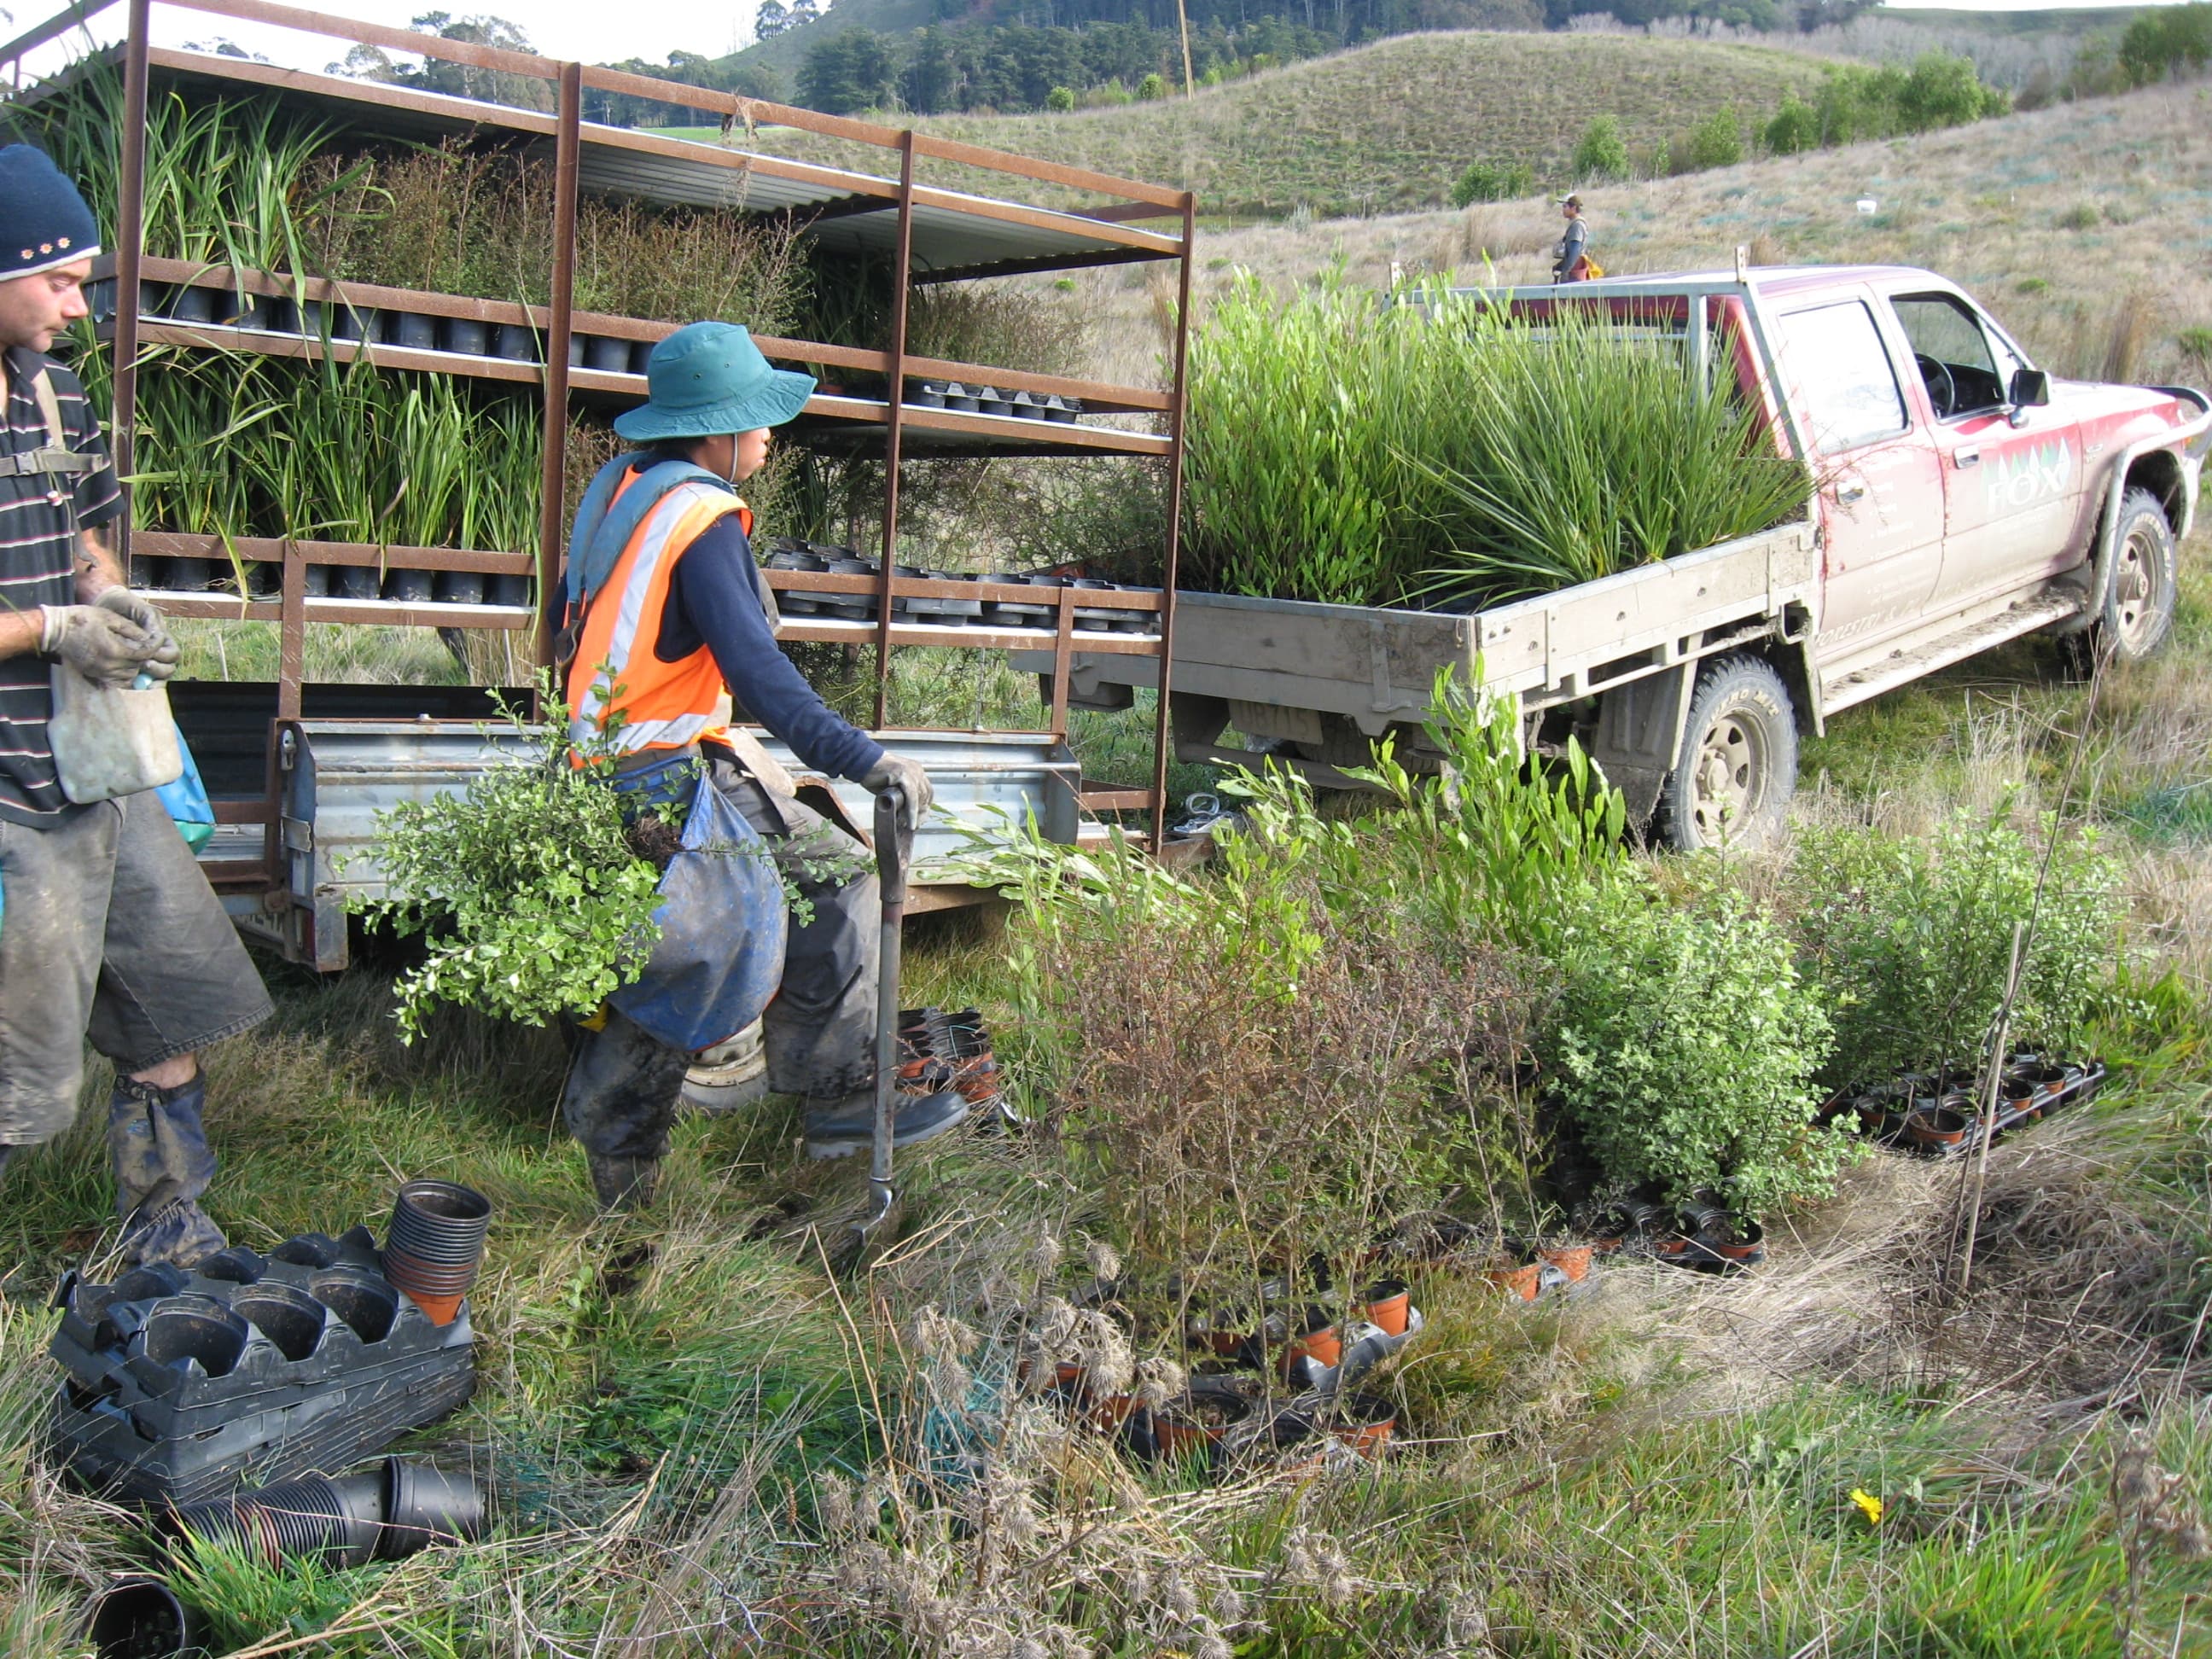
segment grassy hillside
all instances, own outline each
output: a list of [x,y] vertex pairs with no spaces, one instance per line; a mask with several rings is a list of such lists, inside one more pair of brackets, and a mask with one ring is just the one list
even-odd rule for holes
[[[1589,118],[1602,112],[1617,116],[1632,151],[1650,147],[1726,104],[1763,115],[1789,90],[1817,82],[1820,67],[1807,58],[1759,47],[1649,39],[1468,32],[1401,37],[1199,93],[1194,98],[1057,115],[930,118],[916,122],[921,130],[1073,165],[1197,189],[1206,213],[1370,213],[1438,204],[1470,161],[1480,156],[1524,157],[1554,175]],[[883,155],[803,134],[776,132],[763,142],[778,153],[880,171]],[[926,176],[972,185],[950,169]]]
[[[2212,280],[2201,255],[2212,242],[2212,87],[2149,88],[1902,140],[1873,143],[1588,192],[1597,258],[1617,274],[1724,267],[1741,243],[1762,263],[1902,263],[1934,268],[1975,291],[2045,364],[2064,374],[2101,374],[2117,346],[2129,378],[2212,383]],[[1486,256],[1501,283],[1540,280],[1559,230],[1547,200],[1200,234],[1201,296],[1246,267],[1286,288],[1340,258],[1360,283],[1384,284],[1393,261],[1407,272],[1449,270],[1478,282]],[[1151,371],[1158,337],[1145,326],[1153,307],[1141,271],[1099,271],[1081,279],[1099,321],[1100,368],[1140,375]],[[1871,196],[1880,210],[1863,216],[1853,204]]]

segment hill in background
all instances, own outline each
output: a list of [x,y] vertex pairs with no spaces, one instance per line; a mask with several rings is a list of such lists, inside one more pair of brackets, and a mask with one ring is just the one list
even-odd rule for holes
[[[1529,159],[1555,174],[1594,115],[1613,114],[1632,153],[1654,148],[1711,112],[1732,105],[1748,118],[1765,119],[1789,89],[1804,92],[1820,80],[1819,60],[1764,46],[1629,36],[1467,32],[1403,36],[1200,91],[1196,96],[1061,114],[916,118],[917,130],[1042,159],[1198,191],[1203,212],[1279,216],[1299,209],[1329,216],[1434,206],[1472,161],[1485,157]],[[762,148],[798,159],[880,173],[883,153],[784,129],[759,135]],[[945,167],[927,172],[930,182],[999,191],[1006,181]]]

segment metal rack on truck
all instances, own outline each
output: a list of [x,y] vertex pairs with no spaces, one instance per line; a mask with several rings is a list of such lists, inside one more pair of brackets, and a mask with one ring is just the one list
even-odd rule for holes
[[[878,395],[817,394],[789,433],[792,442],[882,462],[880,566],[870,575],[770,568],[780,592],[868,597],[869,620],[833,606],[786,617],[780,638],[874,647],[877,727],[888,718],[891,651],[902,647],[1031,649],[1065,666],[1077,650],[1165,659],[1173,627],[1194,198],[1192,193],[678,83],[250,0],[158,0],[159,9],[269,25],[550,85],[550,112],[153,44],[154,0],[84,0],[0,46],[26,109],[87,94],[94,71],[122,69],[115,244],[94,270],[99,338],[113,362],[112,437],[119,472],[132,474],[142,354],[151,348],[369,364],[403,374],[452,376],[538,404],[544,445],[537,545],[490,550],[193,534],[155,523],[130,528],[127,555],[169,615],[276,623],[279,667],[274,682],[173,682],[176,713],[217,798],[218,834],[202,857],[241,928],[319,968],[343,966],[345,893],[375,885],[372,809],[463,783],[489,757],[478,727],[495,713],[489,688],[316,684],[307,678],[309,623],[502,630],[533,666],[550,661],[562,554],[564,453],[571,411],[641,399],[646,353],[679,322],[595,314],[574,307],[579,196],[758,216],[793,228],[827,264],[888,264],[890,330],[883,349],[761,337],[770,359],[868,380]],[[144,246],[147,110],[155,92],[191,100],[264,99],[312,112],[358,142],[495,143],[552,167],[550,304],[528,305],[160,257]],[[1170,506],[1157,591],[915,577],[898,569],[901,461],[949,456],[1135,457],[1164,464]],[[908,295],[924,284],[1163,260],[1177,265],[1178,305],[1164,391],[923,357],[908,351]],[[1166,697],[1160,699],[1149,788],[1109,789],[1085,785],[1067,746],[1067,698],[1052,696],[1044,729],[1032,732],[900,732],[893,741],[932,768],[945,810],[973,821],[990,804],[1034,811],[1048,834],[1071,840],[1084,813],[1149,811],[1155,838],[1165,829]],[[622,94],[690,109],[749,141],[762,125],[794,127],[884,151],[888,177],[791,161],[749,144],[703,143],[583,120],[586,93]],[[935,185],[917,175],[937,162],[1103,200],[1082,210],[1048,209]],[[46,80],[23,83],[22,62],[120,6],[125,33]],[[928,405],[924,380],[988,384],[1019,400],[1024,416]],[[234,573],[228,592],[161,588],[160,579],[200,559]],[[351,779],[346,809],[327,822],[315,780]],[[193,299],[205,289],[242,298],[211,310]]]

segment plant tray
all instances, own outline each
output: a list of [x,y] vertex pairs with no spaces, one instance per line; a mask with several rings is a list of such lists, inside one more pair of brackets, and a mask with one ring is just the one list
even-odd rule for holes
[[270,1481],[372,1454],[406,1431],[444,1416],[470,1398],[475,1382],[472,1328],[465,1309],[441,1328],[383,1279],[374,1236],[357,1227],[339,1240],[313,1234],[285,1241],[265,1259],[239,1247],[221,1253],[189,1274],[171,1267],[136,1268],[111,1284],[65,1280],[60,1299],[64,1316],[49,1349],[66,1374],[53,1408],[52,1437],[64,1462],[81,1482],[111,1497],[150,1503],[192,1502],[228,1490],[248,1472]]

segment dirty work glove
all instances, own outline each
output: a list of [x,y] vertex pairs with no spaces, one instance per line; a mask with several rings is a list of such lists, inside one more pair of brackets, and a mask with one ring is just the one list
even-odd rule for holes
[[115,611],[91,605],[41,606],[43,623],[40,653],[66,664],[90,682],[109,687],[127,686],[147,665],[161,641]]
[[933,789],[925,769],[917,761],[886,751],[881,762],[860,781],[873,793],[895,786],[901,790],[904,802],[902,817],[905,827],[910,833],[927,814],[933,800]]
[[126,587],[118,586],[106,589],[94,600],[96,606],[125,617],[157,641],[156,648],[142,665],[142,672],[155,681],[164,681],[175,673],[180,653],[179,645],[168,631],[161,615],[148,600]]

